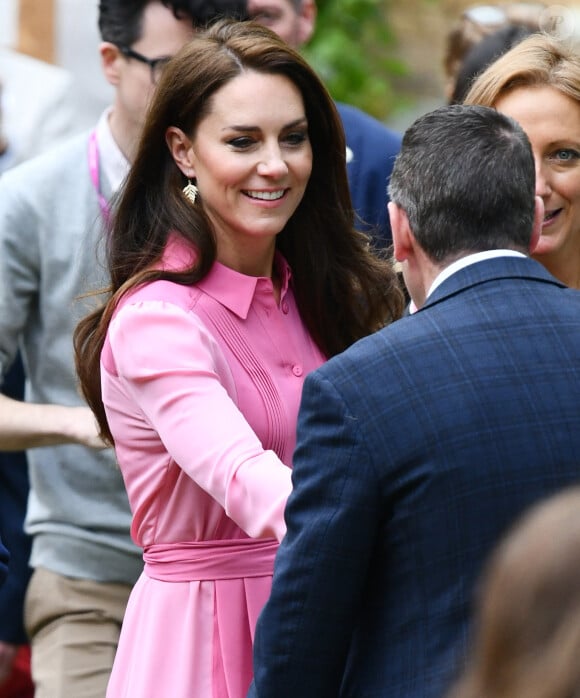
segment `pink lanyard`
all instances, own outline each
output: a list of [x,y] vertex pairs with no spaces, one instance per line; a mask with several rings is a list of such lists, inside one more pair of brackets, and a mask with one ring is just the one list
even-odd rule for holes
[[89,170],[92,183],[98,197],[98,201],[102,216],[105,222],[108,223],[110,218],[110,208],[108,203],[101,191],[99,175],[99,156],[96,132],[94,129],[90,134],[89,141],[88,155],[89,161]]

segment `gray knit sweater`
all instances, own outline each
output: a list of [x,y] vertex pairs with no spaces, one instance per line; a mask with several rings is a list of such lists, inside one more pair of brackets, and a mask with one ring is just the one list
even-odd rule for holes
[[[72,336],[76,324],[94,301],[79,300],[81,293],[105,286],[100,212],[88,168],[88,134],[83,134],[62,146],[9,171],[0,178],[0,375],[4,375],[20,343],[28,377],[27,398],[31,402],[81,405],[73,359]],[[33,539],[31,565],[45,567],[63,575],[100,581],[133,583],[142,568],[141,553],[130,541],[129,530],[131,517],[122,478],[111,451],[99,452],[75,445],[31,449],[29,453],[31,489],[26,526]]]

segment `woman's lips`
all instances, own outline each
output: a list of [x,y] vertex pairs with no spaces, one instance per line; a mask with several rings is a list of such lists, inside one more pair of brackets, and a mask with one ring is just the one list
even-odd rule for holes
[[560,214],[562,210],[561,208],[545,212],[542,227],[544,228],[548,227],[553,224]]

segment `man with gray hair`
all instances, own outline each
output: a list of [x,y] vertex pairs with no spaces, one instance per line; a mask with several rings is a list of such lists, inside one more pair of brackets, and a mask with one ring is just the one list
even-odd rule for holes
[[567,288],[527,255],[537,240],[543,217],[542,201],[534,195],[534,159],[525,133],[513,120],[489,108],[450,106],[420,117],[407,131],[392,174],[390,212],[396,256],[419,311],[362,340],[308,376],[304,385],[293,471],[293,490],[286,508],[287,533],[277,555],[271,596],[258,622],[255,641],[255,680],[249,694],[252,698],[321,698],[340,697],[442,698],[465,656],[474,586],[486,557],[509,525],[529,505],[578,479],[580,448],[580,292]]

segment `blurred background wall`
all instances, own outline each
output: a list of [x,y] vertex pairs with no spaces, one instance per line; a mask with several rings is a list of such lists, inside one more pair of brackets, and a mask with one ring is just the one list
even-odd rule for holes
[[111,98],[111,91],[101,72],[97,48],[99,41],[97,22],[97,0],[0,0],[0,45],[15,49],[37,58],[63,66],[71,72],[74,78],[75,98],[78,106],[79,124],[91,127]]
[[[496,1],[476,3],[472,0],[317,0],[319,16],[315,38],[305,50],[306,55],[324,79],[334,97],[357,105],[397,128],[405,128],[415,116],[444,102],[443,55],[447,31],[465,7],[476,4],[506,4]],[[63,66],[74,74],[79,113],[90,125],[110,98],[110,91],[101,73],[98,59],[97,0],[0,0],[0,43]],[[576,13],[579,1],[562,0],[557,4],[546,4],[549,14],[560,18],[571,7]],[[566,22],[578,24],[575,30],[580,32],[580,13],[575,19],[565,16]]]

